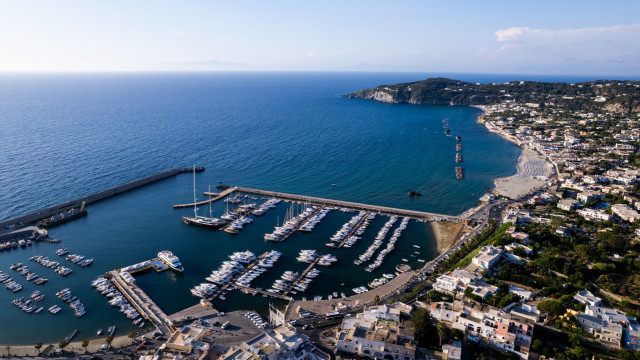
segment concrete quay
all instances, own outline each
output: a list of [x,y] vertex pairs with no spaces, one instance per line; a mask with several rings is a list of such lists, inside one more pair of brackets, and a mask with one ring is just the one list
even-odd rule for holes
[[[217,194],[213,197],[207,200],[196,202],[196,206],[206,205],[207,204],[215,202],[235,192],[235,188],[230,188],[228,189],[223,191]],[[186,203],[184,204],[175,204],[174,203],[173,208],[182,208],[193,207],[195,203]],[[215,193],[205,193],[205,195],[207,195],[211,196]]]
[[147,294],[135,285],[128,284],[121,278],[116,270],[108,272],[111,281],[123,295],[136,309],[140,315],[152,323],[165,334],[171,334],[174,330],[173,325],[173,321],[149,298]]
[[[26,225],[35,223],[41,220],[71,209],[81,207],[83,202],[87,205],[112,197],[164,179],[183,173],[192,172],[194,168],[185,168],[181,169],[171,169],[146,177],[86,196],[74,200],[59,204],[43,209],[12,219],[0,222],[0,229],[2,229],[16,225]],[[196,168],[196,172],[202,172],[205,168]]]

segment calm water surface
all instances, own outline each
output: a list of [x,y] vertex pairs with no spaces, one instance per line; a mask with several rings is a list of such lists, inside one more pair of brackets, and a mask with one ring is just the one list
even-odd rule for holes
[[[475,123],[480,110],[464,107],[394,105],[347,99],[341,96],[358,89],[425,78],[426,74],[295,74],[254,73],[229,74],[3,75],[0,84],[0,219],[6,219],[171,168],[201,165],[208,169],[197,176],[198,194],[219,183],[456,215],[474,205],[494,178],[513,174],[521,150]],[[353,215],[334,211],[310,234],[296,233],[283,243],[266,243],[261,236],[281,221],[290,205],[285,202],[244,229],[239,236],[183,225],[180,220],[190,209],[174,210],[171,204],[192,201],[192,176],[186,173],[90,206],[89,216],[49,230],[72,252],[95,258],[93,266],[84,269],[69,263],[74,272],[66,279],[26,259],[36,254],[55,258],[56,245],[46,244],[0,253],[0,270],[10,274],[26,288],[18,294],[0,290],[0,343],[32,344],[37,341],[56,342],[78,328],[78,339],[92,338],[97,329],[117,325],[121,335],[134,327],[88,284],[92,279],[106,271],[154,257],[159,250],[170,249],[180,257],[187,269],[184,274],[150,272],[138,277],[138,283],[169,314],[198,302],[188,289],[201,281],[234,251],[251,250],[258,254],[273,248],[284,253],[274,268],[255,281],[254,286],[266,288],[285,271],[305,268],[294,259],[301,248],[337,255],[339,262],[325,269],[305,294],[308,298],[338,292],[352,293],[350,289],[390,271],[405,258],[414,268],[434,256],[435,246],[429,226],[412,221],[382,267],[369,274],[351,262],[368,247],[387,217],[377,217],[358,244],[350,249],[328,249],[323,244]],[[37,288],[47,294],[42,306],[61,305],[64,309],[57,317],[45,312],[29,316],[9,303],[18,296],[27,296]],[[266,308],[267,299],[237,293],[214,305],[222,310]],[[87,305],[87,315],[79,319],[54,296],[56,291],[68,287]],[[49,279],[47,285],[36,287],[8,268],[17,261],[27,264],[32,271]],[[455,134],[463,137],[465,180],[455,179]],[[444,135],[442,120],[447,119],[452,136]],[[413,190],[426,195],[420,198],[408,198],[407,193]],[[221,215],[225,204],[215,204],[214,213]],[[421,246],[417,255],[413,243]]]

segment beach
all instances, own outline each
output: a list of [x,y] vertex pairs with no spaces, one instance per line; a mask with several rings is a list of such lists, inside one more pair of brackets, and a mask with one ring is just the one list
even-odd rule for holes
[[553,173],[553,167],[544,157],[535,151],[528,148],[524,148],[518,163],[518,173],[509,177],[499,178],[494,181],[495,185],[493,192],[495,195],[502,196],[512,199],[516,199],[521,197],[544,186]]
[[542,187],[547,183],[548,179],[554,175],[555,171],[553,165],[541,154],[525,145],[522,144],[510,135],[493,126],[485,121],[484,117],[487,113],[488,109],[484,106],[473,106],[484,111],[478,118],[478,123],[484,124],[489,131],[498,134],[507,140],[522,148],[522,153],[518,161],[517,168],[517,173],[511,176],[502,178],[498,178],[494,180],[495,186],[493,190],[493,195],[502,196],[512,199],[517,199],[530,193]]
[[436,240],[437,252],[440,254],[449,249],[454,242],[460,232],[464,226],[463,222],[456,223],[454,222],[432,222],[431,225],[434,237]]

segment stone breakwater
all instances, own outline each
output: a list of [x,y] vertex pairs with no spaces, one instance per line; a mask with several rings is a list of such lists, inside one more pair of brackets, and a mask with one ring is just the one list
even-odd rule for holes
[[[86,205],[100,201],[116,195],[124,193],[155,182],[183,173],[195,171],[191,168],[183,168],[181,169],[171,169],[146,177],[80,198],[43,209],[18,217],[0,223],[0,229],[9,228],[13,226],[22,226],[32,224],[44,219],[82,206],[83,202]],[[205,169],[201,167],[195,169],[196,172],[201,172]]]

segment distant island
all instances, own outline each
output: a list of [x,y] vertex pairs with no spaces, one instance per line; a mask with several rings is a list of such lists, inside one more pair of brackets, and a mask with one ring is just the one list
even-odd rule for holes
[[640,111],[640,81],[614,80],[603,80],[575,83],[570,84],[528,81],[514,81],[503,83],[491,83],[485,84],[468,82],[445,78],[430,78],[420,81],[390,85],[382,85],[374,88],[357,91],[346,95],[346,97],[372,100],[390,103],[428,104],[437,105],[492,105],[512,101],[516,103],[532,103],[542,107],[547,106],[586,111],[601,110],[608,111],[625,115]]

